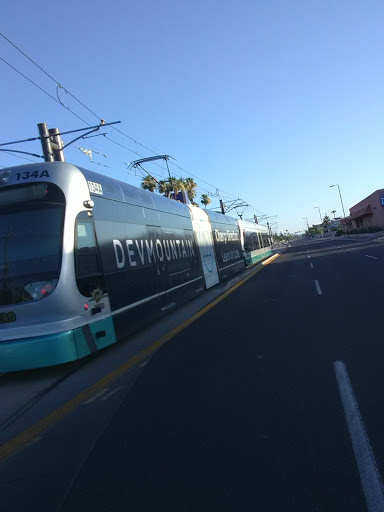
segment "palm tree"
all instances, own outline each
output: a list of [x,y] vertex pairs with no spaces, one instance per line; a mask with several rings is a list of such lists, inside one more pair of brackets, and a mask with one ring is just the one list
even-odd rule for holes
[[173,188],[172,186],[175,196],[176,197],[179,192],[185,190],[185,186],[184,182],[182,178],[180,179],[172,178],[172,182]]
[[334,219],[335,217],[336,210],[332,210],[331,213],[334,214]]
[[189,178],[189,177],[183,180],[185,189],[192,204],[196,195],[196,190],[197,185],[194,181],[193,178]]
[[[159,193],[164,195],[168,197],[170,196],[173,189],[173,187],[170,182],[170,179],[163,179],[165,180],[160,180],[158,183],[158,189]],[[172,180],[174,179],[176,178],[172,178]]]
[[156,190],[157,186],[157,180],[152,176],[148,174],[147,176],[143,177],[142,181],[141,186],[144,190],[150,190],[148,191],[153,192]]
[[206,210],[207,205],[211,203],[211,199],[209,198],[207,194],[202,194],[201,197],[201,202],[205,207]]

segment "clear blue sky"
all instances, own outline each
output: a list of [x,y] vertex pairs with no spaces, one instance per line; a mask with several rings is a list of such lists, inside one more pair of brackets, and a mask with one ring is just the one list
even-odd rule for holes
[[[177,164],[223,191],[244,199],[261,212],[277,216],[279,230],[299,231],[305,228],[305,216],[310,224],[319,222],[318,205],[323,214],[341,210],[337,189],[328,187],[335,182],[340,184],[346,209],[384,185],[383,161],[384,92],[384,2],[377,0],[244,0],[225,2],[219,0],[114,2],[96,1],[37,2],[5,0],[2,4],[0,30],[70,91],[107,121],[121,120],[120,130],[157,152],[175,157]],[[1,110],[0,141],[37,136],[37,122],[44,122],[63,131],[84,126],[74,116],[0,61],[1,85]],[[94,160],[111,168],[95,165],[75,147],[67,150],[65,159],[140,186],[140,178],[126,174],[124,163],[140,157],[100,137],[77,143],[105,154],[111,158],[95,155]],[[55,97],[55,84],[0,37],[0,55]],[[98,120],[62,91],[61,100],[91,124]],[[120,134],[107,130],[114,140],[145,156],[152,154]],[[0,153],[0,166],[16,165],[24,161]],[[38,143],[28,143],[18,149],[40,152]],[[254,210],[246,210],[244,218],[252,218]],[[162,168],[148,167],[149,171],[163,173]],[[216,191],[197,180],[199,186]],[[228,194],[222,192],[222,199],[229,200]],[[218,200],[213,198],[212,206],[218,206]]]

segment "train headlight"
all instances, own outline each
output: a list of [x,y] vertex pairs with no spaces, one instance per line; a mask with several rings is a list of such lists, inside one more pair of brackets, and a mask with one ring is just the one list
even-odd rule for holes
[[34,282],[29,284],[25,286],[24,291],[28,293],[30,297],[34,300],[39,300],[51,294],[54,290],[59,280],[51,280],[47,281]]
[[0,173],[0,185],[2,185],[7,184],[11,174],[9,171],[4,171],[6,172]]
[[92,200],[87,200],[83,202],[84,207],[88,209],[93,209],[94,207],[94,201]]

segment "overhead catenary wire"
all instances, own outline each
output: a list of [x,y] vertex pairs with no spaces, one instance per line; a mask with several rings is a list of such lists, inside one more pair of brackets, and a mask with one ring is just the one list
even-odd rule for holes
[[[55,98],[37,84],[6,61],[0,57],[3,61],[43,92],[56,102],[65,108],[83,122],[89,126],[90,124],[74,112],[60,101]],[[169,162],[177,168],[201,181],[207,185],[217,189],[218,189],[209,183],[172,162]],[[106,136],[106,138],[113,143],[118,145],[123,148],[139,156],[144,157],[139,152],[135,151],[120,143]],[[158,154],[146,146],[137,141],[120,130],[119,130],[114,127],[113,128],[133,141],[150,151],[156,155]],[[237,197],[234,195],[221,190],[222,193],[231,197]],[[80,104],[85,105],[73,95],[69,93],[72,97],[73,96]],[[99,116],[86,107],[89,111],[99,119]],[[198,187],[201,189],[210,193],[210,191],[202,187]],[[164,170],[166,169],[158,164],[153,163]],[[60,87],[63,87],[51,77]],[[177,175],[180,179],[183,176]],[[36,64],[41,70],[42,68]],[[95,162],[98,166],[103,164],[98,164]],[[104,167],[110,167],[105,165],[104,165]],[[50,76],[47,72],[46,74]]]
[[[87,125],[91,125],[84,119],[62,102],[58,93],[58,89],[62,89],[91,114],[102,122],[102,118],[66,88],[57,80],[25,52],[2,33],[0,31],[0,36],[2,37],[57,85],[57,99],[9,63],[0,57],[0,59],[22,76],[38,88],[44,93]],[[215,189],[216,193],[220,190],[222,198],[223,195],[241,200],[237,196],[218,188],[195,174],[183,168],[177,164],[171,161],[170,164],[188,175],[193,177],[206,185]],[[159,155],[155,151],[132,137],[116,127],[112,126],[114,130],[151,153],[155,155]],[[140,153],[129,148],[109,137],[105,136],[108,140],[137,155],[143,157]],[[250,208],[259,213],[261,212],[248,203]],[[207,192],[214,196],[216,195],[207,190]],[[161,165],[155,164],[164,169]],[[204,187],[198,187],[202,189]],[[179,175],[178,177],[183,177]]]
[[[9,153],[9,156],[15,157],[21,159],[35,163],[36,163],[36,160],[33,160],[24,156],[16,155],[18,154]],[[7,154],[7,151],[3,152]]]
[[[0,32],[0,35],[12,45],[16,49],[21,53],[31,62],[43,72],[47,76],[53,81],[55,82],[57,86],[64,89],[67,94],[68,94],[84,107],[87,110],[98,119],[101,120],[102,118],[91,109],[74,95],[59,82],[43,68],[8,38],[4,34]],[[129,135],[115,127],[113,127],[114,130],[121,134],[142,147],[155,155],[159,155],[155,151]],[[170,162],[171,164],[190,175],[210,186],[216,188],[212,185],[199,177],[184,169],[179,166],[173,162]],[[48,95],[53,99],[62,105],[67,108],[60,100],[56,100],[53,96]],[[140,156],[143,156],[138,153],[128,148],[124,148]],[[225,193],[233,197],[237,197],[232,194]],[[114,142],[116,142],[108,137],[105,137]],[[88,124],[85,120],[82,121]]]
[[0,57],[1,62],[2,61],[15,71],[22,76],[36,87],[41,91],[48,96],[54,101],[60,104],[60,102],[53,96],[41,87],[28,77],[16,68],[2,57]]

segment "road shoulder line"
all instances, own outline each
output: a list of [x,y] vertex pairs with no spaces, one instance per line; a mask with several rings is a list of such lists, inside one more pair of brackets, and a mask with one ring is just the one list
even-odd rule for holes
[[382,512],[384,509],[384,493],[383,486],[366,430],[362,420],[355,396],[354,395],[349,377],[344,363],[340,361],[333,362],[339,389],[347,423],[358,468],[363,489],[367,504],[368,512]]

